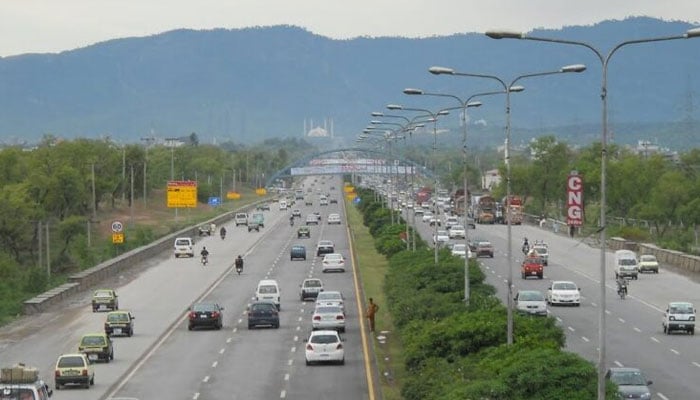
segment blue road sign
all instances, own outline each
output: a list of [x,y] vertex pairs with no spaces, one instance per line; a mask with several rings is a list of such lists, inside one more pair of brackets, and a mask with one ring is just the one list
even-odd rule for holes
[[354,204],[359,204],[361,202],[361,198],[358,196],[359,197],[355,197],[355,199],[353,201]]
[[221,205],[221,198],[219,197],[209,197],[208,202],[209,205],[212,206],[217,206]]

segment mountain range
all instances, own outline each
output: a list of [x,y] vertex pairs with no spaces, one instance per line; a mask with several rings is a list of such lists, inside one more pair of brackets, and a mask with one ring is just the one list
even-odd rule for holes
[[[423,38],[382,37],[333,40],[290,25],[240,29],[177,30],[147,37],[117,39],[55,54],[29,54],[0,58],[0,141],[7,143],[33,143],[47,134],[63,137],[108,137],[121,142],[139,142],[143,136],[176,137],[197,133],[202,143],[236,142],[249,143],[272,137],[300,137],[311,128],[324,125],[339,140],[350,144],[372,118],[369,113],[376,111],[413,117],[415,112],[388,111],[384,106],[391,103],[434,111],[459,105],[454,99],[430,96],[407,96],[401,90],[409,87],[466,98],[475,93],[501,90],[501,86],[488,79],[431,75],[429,66],[447,66],[461,72],[494,75],[507,82],[520,75],[555,70],[569,64],[586,64],[586,72],[522,79],[525,92],[512,94],[511,111],[514,141],[545,134],[556,134],[571,142],[585,144],[600,139],[602,66],[595,54],[584,47],[520,40],[493,40],[478,32]],[[641,138],[677,149],[697,146],[700,135],[697,100],[700,89],[700,38],[630,46],[620,49],[609,62],[608,77],[609,125],[616,141],[632,143]],[[637,17],[619,21],[605,21],[594,25],[565,27],[559,30],[533,30],[529,35],[587,42],[605,54],[616,44],[628,40],[681,34],[694,26],[684,22]],[[481,97],[482,107],[469,110],[471,136],[477,145],[502,142],[505,104],[501,96]],[[453,139],[460,135],[458,110],[440,120],[439,128],[454,132]]]

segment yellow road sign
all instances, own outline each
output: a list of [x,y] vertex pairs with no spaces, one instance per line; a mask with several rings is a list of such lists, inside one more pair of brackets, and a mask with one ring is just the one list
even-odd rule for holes
[[167,207],[172,208],[195,208],[197,204],[197,183],[194,181],[169,181],[167,185]]
[[122,232],[118,232],[120,233],[113,233],[112,236],[112,240],[113,244],[123,244],[124,242],[124,233]]

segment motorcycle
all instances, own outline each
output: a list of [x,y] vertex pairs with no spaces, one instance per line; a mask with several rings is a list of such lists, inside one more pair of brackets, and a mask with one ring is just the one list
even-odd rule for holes
[[221,240],[224,240],[226,236],[226,231],[223,231],[223,229],[220,233]]
[[627,294],[627,280],[623,280],[623,282],[618,281],[617,284],[617,293],[620,297],[620,298],[624,300]]
[[290,220],[290,226],[293,226],[294,224],[294,220],[292,217]]
[[243,260],[241,259],[237,259],[235,263],[235,269],[238,275],[239,275],[242,273],[243,269]]
[[208,255],[202,255],[200,261],[203,266],[206,266],[208,263]]
[[522,249],[521,249],[523,253],[527,255],[529,251],[529,249],[530,249],[528,244],[523,244]]

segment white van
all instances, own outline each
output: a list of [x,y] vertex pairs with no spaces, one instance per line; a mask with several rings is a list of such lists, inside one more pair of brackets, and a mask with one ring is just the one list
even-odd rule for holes
[[638,275],[639,269],[638,265],[637,256],[635,252],[630,250],[618,250],[615,252],[614,259],[615,265],[614,269],[615,273],[615,278],[622,277],[629,277],[634,279],[638,279]]
[[288,205],[286,200],[279,200],[279,210],[287,210],[288,206]]
[[194,240],[190,237],[180,237],[175,239],[174,244],[174,254],[177,259],[181,256],[194,257]]
[[684,331],[694,336],[694,328],[696,316],[696,310],[691,302],[670,302],[665,311],[662,322],[663,332],[669,334],[673,331]]
[[255,296],[256,301],[269,301],[273,302],[276,306],[279,311],[281,307],[280,302],[280,289],[278,284],[276,280],[268,279],[259,281],[256,291]]

